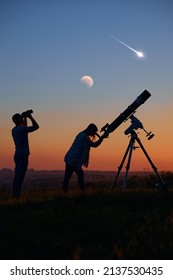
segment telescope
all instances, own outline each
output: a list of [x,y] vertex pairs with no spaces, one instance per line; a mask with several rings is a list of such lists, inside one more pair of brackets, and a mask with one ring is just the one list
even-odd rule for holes
[[125,130],[124,134],[126,135],[130,134],[131,136],[129,143],[124,155],[121,163],[119,167],[118,166],[118,171],[115,179],[111,188],[112,188],[112,190],[115,185],[122,168],[127,156],[128,156],[127,166],[126,167],[126,171],[122,188],[124,192],[126,185],[128,173],[130,166],[131,161],[132,153],[137,147],[136,148],[135,143],[136,141],[139,145],[150,164],[153,170],[157,176],[160,182],[156,184],[156,187],[157,191],[166,191],[167,189],[165,184],[163,180],[159,174],[156,167],[149,156],[137,134],[135,131],[139,128],[143,129],[146,133],[148,140],[152,139],[155,135],[151,133],[153,132],[148,132],[144,129],[143,125],[140,120],[135,117],[134,114],[135,113],[137,108],[143,104],[145,103],[145,101],[152,95],[146,90],[144,90],[136,99],[130,106],[128,106],[126,110],[125,110],[110,124],[107,123],[103,128],[102,126],[101,132],[103,131],[104,132],[102,136],[96,135],[99,137],[103,139],[103,138],[108,137],[109,133],[111,133],[117,128],[125,121],[128,119],[132,120],[131,121],[131,125]]
[[145,103],[145,101],[152,95],[146,90],[144,90],[136,99],[131,105],[127,107],[127,109],[122,112],[111,124],[107,124],[101,128],[100,132],[104,132],[103,136],[104,135],[108,136],[109,134],[110,133],[111,133],[117,128],[133,114],[134,114],[136,109],[140,106]]

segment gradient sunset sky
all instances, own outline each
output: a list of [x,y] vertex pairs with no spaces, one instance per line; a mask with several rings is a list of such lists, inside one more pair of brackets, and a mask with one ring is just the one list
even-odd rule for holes
[[[31,152],[29,164],[29,168],[39,169],[64,169],[64,156],[74,139],[77,133],[84,129],[92,122],[96,124],[100,130],[106,123],[110,123],[115,119],[146,89],[151,93],[151,97],[141,106],[137,110],[136,115],[142,122],[147,131],[151,131],[156,135],[153,139],[148,141],[143,130],[139,129],[139,137],[158,170],[173,171],[173,165],[173,31],[173,2],[169,0],[87,0],[0,0],[0,7],[0,164],[0,168],[14,168],[13,158],[14,148],[11,132],[13,125],[11,118],[14,113],[33,108],[33,115],[40,125],[40,129],[29,135]],[[129,137],[123,133],[130,124],[129,120],[118,128],[96,149],[91,149],[89,170],[117,170],[129,142]],[[130,170],[152,170],[141,149],[136,149],[133,155]],[[88,88],[79,81],[83,75],[91,75],[94,81],[94,87]],[[111,34],[134,49],[144,53],[144,58],[137,57],[135,53],[108,35]]]

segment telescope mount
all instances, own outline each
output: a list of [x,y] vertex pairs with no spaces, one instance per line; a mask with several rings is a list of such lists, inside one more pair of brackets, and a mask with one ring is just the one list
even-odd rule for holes
[[158,192],[159,191],[165,191],[166,189],[165,183],[159,174],[157,170],[157,168],[152,161],[143,145],[136,132],[134,131],[141,127],[147,134],[148,140],[149,140],[155,135],[150,132],[148,133],[143,127],[142,123],[133,115],[132,114],[129,118],[131,119],[131,123],[132,123],[130,127],[126,129],[125,134],[130,134],[130,140],[124,155],[121,162],[120,166],[118,167],[118,171],[116,175],[115,179],[111,187],[112,191],[116,184],[117,180],[119,176],[125,161],[128,155],[128,157],[127,164],[125,168],[126,168],[126,172],[124,178],[122,187],[122,191],[125,191],[126,186],[127,182],[128,174],[130,167],[132,155],[133,151],[138,147],[135,146],[135,142],[137,142],[139,144],[139,148],[141,148],[143,152],[146,157],[152,168],[159,180],[159,183],[156,184]]

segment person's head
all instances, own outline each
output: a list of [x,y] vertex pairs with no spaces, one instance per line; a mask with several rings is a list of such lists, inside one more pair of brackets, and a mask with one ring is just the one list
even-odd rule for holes
[[19,126],[23,124],[23,118],[21,114],[17,113],[13,115],[12,118],[12,119],[15,124],[15,125]]
[[85,131],[88,136],[90,136],[94,137],[98,130],[97,126],[95,124],[91,123],[92,124],[89,124],[87,128],[86,127]]

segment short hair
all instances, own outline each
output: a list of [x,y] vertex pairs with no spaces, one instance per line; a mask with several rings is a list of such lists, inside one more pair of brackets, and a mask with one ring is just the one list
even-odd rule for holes
[[17,113],[13,115],[12,118],[13,121],[16,125],[21,124],[22,120],[22,115],[18,113]]

